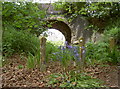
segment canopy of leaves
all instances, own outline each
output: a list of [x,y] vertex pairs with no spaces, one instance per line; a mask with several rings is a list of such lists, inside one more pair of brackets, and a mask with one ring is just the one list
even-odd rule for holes
[[34,33],[38,35],[46,29],[42,28],[44,27],[42,26],[46,24],[47,23],[42,20],[45,16],[46,15],[45,12],[46,11],[44,11],[40,8],[38,7],[41,6],[36,3],[28,2],[18,2],[20,3],[14,2],[3,2],[2,5],[2,12],[3,24],[3,28],[7,26],[9,24],[15,28],[16,29],[20,30],[24,30]]
[[65,16],[69,16],[69,21],[73,21],[71,20],[73,19],[77,16],[80,15],[84,16],[88,18],[88,20],[95,20],[93,21],[94,23],[96,19],[102,22],[107,21],[111,18],[116,17],[120,17],[120,12],[119,14],[120,10],[120,3],[118,2],[60,2],[52,4],[54,5],[55,9],[59,10],[63,10],[65,14]]

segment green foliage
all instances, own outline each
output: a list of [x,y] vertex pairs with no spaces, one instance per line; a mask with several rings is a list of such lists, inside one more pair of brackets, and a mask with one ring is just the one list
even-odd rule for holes
[[111,2],[90,2],[92,3],[88,2],[71,2],[73,3],[69,2],[60,2],[57,4],[58,3],[55,4],[57,9],[61,8],[66,11],[67,11],[68,15],[70,12],[72,15],[72,17],[79,15],[79,14],[91,17],[101,18],[101,17],[113,15],[117,13],[119,13],[120,5],[120,4],[116,2],[117,3]]
[[[64,67],[67,67],[70,64],[70,60],[72,60],[73,58],[72,54],[71,53],[69,50],[66,49],[66,50],[62,50],[62,51],[60,51],[59,55],[58,54],[56,58],[60,58],[58,60],[60,60],[61,63]],[[58,57],[59,56],[59,57]]]
[[102,82],[101,81],[97,79],[93,79],[92,77],[85,75],[87,74],[80,73],[76,73],[73,71],[72,71],[68,73],[58,74],[53,74],[48,77],[48,81],[46,86],[49,87],[57,87],[55,86],[60,87],[74,87],[72,88],[77,87],[102,87]]
[[68,66],[66,65],[70,63],[67,62],[69,62],[72,56],[71,57],[70,51],[66,50],[62,51],[64,50],[62,50],[57,46],[49,42],[48,42],[46,46],[46,56],[47,56],[46,60],[49,61],[49,60],[56,61],[60,61],[63,66]]
[[[86,2],[61,2],[55,3],[53,6],[56,8],[54,9],[61,10],[63,11],[65,16],[68,17],[68,21],[70,21],[70,22],[79,15],[81,15],[87,18],[90,22],[90,24],[97,26],[100,28],[97,24],[99,24],[99,22],[101,26],[100,20],[101,21],[103,22],[101,23],[107,22],[105,23],[109,22],[110,19],[108,18],[120,17],[120,3],[118,2],[92,2],[88,1]],[[98,23],[93,24],[95,21],[94,20],[97,19],[99,20]],[[93,19],[93,22],[92,21]]]
[[[8,26],[10,27],[6,27],[4,30],[3,35],[3,55],[6,56],[10,56],[14,53],[24,53],[28,56],[27,61],[27,66],[28,68],[32,68],[39,67],[40,63],[40,43],[39,38],[29,32],[23,31],[24,30],[18,31],[13,28],[14,27]],[[18,68],[21,68],[21,66],[18,66]]]
[[28,54],[27,63],[27,67],[30,68],[40,68],[40,52],[38,52],[34,55],[30,53]]
[[25,66],[22,65],[18,65],[18,68],[21,69]]
[[40,43],[38,38],[28,32],[22,31],[23,30],[19,31],[16,31],[14,28],[10,27],[9,28],[5,28],[4,32],[3,33],[3,41],[2,39],[3,47],[3,53],[6,57],[7,56],[11,55],[16,52],[18,53],[19,51],[19,53],[23,52],[27,53],[29,52],[34,55],[39,51],[37,50],[41,47],[39,47]]
[[120,22],[118,17],[116,21],[116,19],[109,22],[108,25],[105,30],[104,35],[104,40],[109,39],[111,37],[113,37],[115,39],[116,43],[119,47],[120,49],[120,24],[119,26]]
[[104,17],[112,15],[116,13],[119,13],[120,4],[119,3],[107,2],[94,2],[90,3],[88,1],[85,5],[85,6],[84,10],[83,8],[78,12],[82,14],[82,13],[88,16],[98,18],[104,18]]
[[64,68],[66,68],[72,63],[73,65],[73,61],[76,62],[80,61],[79,60],[79,54],[78,47],[74,46],[71,46],[67,45],[68,46],[61,46],[57,48],[56,52],[52,53],[51,55],[51,59],[54,61],[58,61],[62,64]]
[[120,54],[119,56],[120,53],[118,49],[116,48],[115,48],[111,50],[110,49],[109,44],[104,42],[100,42],[96,44],[89,42],[91,43],[87,43],[86,51],[87,49],[86,54],[86,62],[94,65],[94,63],[98,63],[102,62],[103,63],[110,62],[114,64],[117,64],[120,60]]
[[67,50],[63,50],[65,51],[59,49],[59,51],[55,53],[52,54],[52,60],[56,61],[60,61],[63,66],[66,67],[68,66],[72,56],[71,57],[71,53]]
[[[109,25],[106,29],[103,34],[103,36],[101,40],[95,44],[95,43],[90,42],[86,44],[87,48],[86,46],[86,61],[88,61],[88,63],[92,63],[93,64],[97,62],[101,62],[105,63],[106,62],[110,62],[114,64],[118,64],[116,63],[120,62],[120,50],[119,52],[120,44],[119,46],[120,42],[119,44],[120,36],[120,28],[118,24],[120,23],[120,21],[117,20],[115,24],[113,23]],[[115,40],[115,46],[112,48],[110,48],[110,39],[112,36]]]
[[79,58],[78,47],[73,46],[73,47],[68,45],[68,48],[67,48],[64,46],[58,46],[50,42],[47,42],[46,47],[46,62],[51,61],[59,61],[63,66],[65,69],[68,65],[69,67],[69,65],[71,62],[79,60]]
[[42,26],[46,24],[46,22],[42,20],[45,16],[45,11],[44,11],[39,8],[40,6],[39,4],[30,2],[18,2],[20,3],[12,2],[3,2],[2,5],[2,14],[3,22],[2,20],[3,24],[3,28],[7,26],[7,22],[8,23],[16,29],[19,30],[25,30],[33,33],[38,35],[44,31],[46,29]]
[[59,51],[58,46],[57,46],[50,42],[47,42],[46,47],[46,61],[47,63],[50,59],[51,61],[52,55],[52,53],[58,52]]
[[55,10],[64,10],[65,8],[66,2],[58,2],[51,4],[53,5]]
[[27,67],[30,68],[35,68],[35,57],[31,54],[29,53],[27,60]]

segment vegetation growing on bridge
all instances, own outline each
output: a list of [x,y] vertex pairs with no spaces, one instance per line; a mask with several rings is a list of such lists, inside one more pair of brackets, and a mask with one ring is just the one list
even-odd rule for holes
[[[115,20],[116,17],[120,17],[120,3],[118,2],[56,2],[58,3],[53,3],[53,7],[54,6],[56,10],[62,10],[64,13],[64,15],[69,17],[69,21],[73,21],[71,20],[73,19],[79,15],[85,16],[88,19],[92,22],[91,24],[96,26],[99,27],[103,25],[110,25],[106,23],[110,22],[108,21],[111,19]],[[99,19],[96,24],[96,21],[94,24],[95,19]],[[92,21],[93,19],[93,23]],[[101,22],[102,20],[102,24]]]

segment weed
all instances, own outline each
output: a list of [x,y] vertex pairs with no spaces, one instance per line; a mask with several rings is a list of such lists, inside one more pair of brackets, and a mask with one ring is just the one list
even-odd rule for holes
[[18,65],[18,68],[21,69],[25,66],[22,65]]

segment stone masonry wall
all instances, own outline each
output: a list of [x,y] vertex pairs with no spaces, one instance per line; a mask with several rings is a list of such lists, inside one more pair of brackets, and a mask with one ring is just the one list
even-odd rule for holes
[[92,30],[90,29],[86,29],[89,24],[87,20],[81,16],[78,16],[70,23],[71,31],[72,34],[70,35],[72,35],[71,42],[74,43],[79,40],[77,39],[82,36],[84,37],[86,43],[87,42],[91,39],[92,34]]

